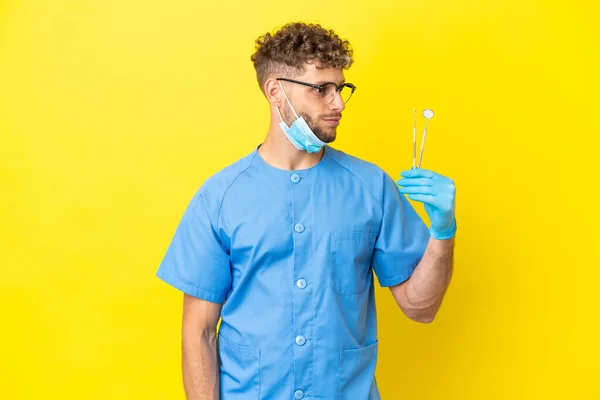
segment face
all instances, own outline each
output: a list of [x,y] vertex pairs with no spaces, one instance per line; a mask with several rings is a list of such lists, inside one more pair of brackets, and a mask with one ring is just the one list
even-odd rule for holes
[[[294,83],[284,81],[280,81],[290,102],[299,116],[304,118],[307,124],[318,138],[325,143],[330,143],[335,140],[337,130],[345,105],[339,94],[335,96],[334,100],[329,103],[323,100],[321,94],[314,88]],[[342,69],[331,68],[323,69],[318,69],[313,65],[307,63],[304,74],[292,78],[295,80],[316,84],[322,84],[328,82],[333,82],[339,85],[344,82],[344,77]],[[282,102],[280,109],[285,123],[289,126],[296,119],[286,100],[282,92],[281,97]]]

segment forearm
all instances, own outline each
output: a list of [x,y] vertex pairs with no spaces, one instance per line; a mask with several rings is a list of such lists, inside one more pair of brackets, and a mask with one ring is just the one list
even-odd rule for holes
[[214,331],[202,333],[184,331],[182,339],[182,365],[184,386],[187,400],[219,400],[220,396],[219,391],[219,370],[217,358],[216,333]]
[[438,240],[431,238],[422,259],[413,272],[411,278],[402,284],[400,291],[396,297],[404,312],[413,320],[427,323],[433,321],[441,305],[444,296],[451,280],[453,269],[454,238],[446,240]]

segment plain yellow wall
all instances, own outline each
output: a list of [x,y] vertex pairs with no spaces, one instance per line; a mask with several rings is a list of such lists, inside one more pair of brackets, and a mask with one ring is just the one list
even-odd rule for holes
[[[319,22],[352,41],[356,62],[345,76],[359,88],[347,108],[335,147],[378,164],[394,177],[412,164],[412,110],[430,107],[437,112],[429,127],[423,166],[456,179],[458,230],[454,279],[436,322],[426,326],[408,320],[394,303],[389,291],[378,288],[381,350],[377,373],[383,399],[600,399],[599,296],[598,140],[598,9],[594,1],[471,0],[247,2],[80,0],[0,1],[0,300],[2,307],[0,338],[0,399],[182,399],[179,342],[182,296],[154,275],[188,201],[205,178],[250,152],[263,139],[268,123],[268,107],[259,90],[249,58],[257,36],[291,21]],[[426,218],[421,203],[416,209]]]

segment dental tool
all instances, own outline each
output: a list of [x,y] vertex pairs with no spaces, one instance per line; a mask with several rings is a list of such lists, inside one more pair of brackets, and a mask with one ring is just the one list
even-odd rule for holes
[[413,163],[412,168],[415,169],[416,167],[416,120],[417,116],[416,115],[416,109],[414,109],[414,117],[413,136]]
[[[427,131],[428,121],[434,116],[434,112],[430,109],[426,109],[423,111],[423,115],[425,118],[425,125],[420,152],[420,156],[419,161],[418,168],[421,168],[421,165],[422,161],[425,142]],[[415,137],[414,142],[416,142],[416,138]],[[415,130],[416,132],[416,127]]]

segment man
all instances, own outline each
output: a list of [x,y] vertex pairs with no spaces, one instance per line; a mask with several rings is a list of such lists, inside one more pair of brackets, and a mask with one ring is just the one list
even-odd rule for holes
[[[271,120],[265,141],[248,155],[209,178],[191,200],[157,274],[163,280],[184,292],[182,342],[184,387],[188,399],[348,399],[363,400],[380,398],[374,374],[378,347],[373,273],[383,287],[389,287],[400,308],[411,319],[425,323],[433,321],[451,278],[454,234],[457,228],[454,213],[454,185],[451,180],[428,170],[414,169],[401,173],[404,177],[396,183],[379,167],[326,145],[335,140],[340,118],[356,86],[345,82],[343,73],[353,62],[348,42],[318,25],[294,23],[258,39],[253,60],[260,86],[270,106]],[[428,228],[402,194],[424,203],[432,226]],[[215,330],[221,316],[219,333]]]

